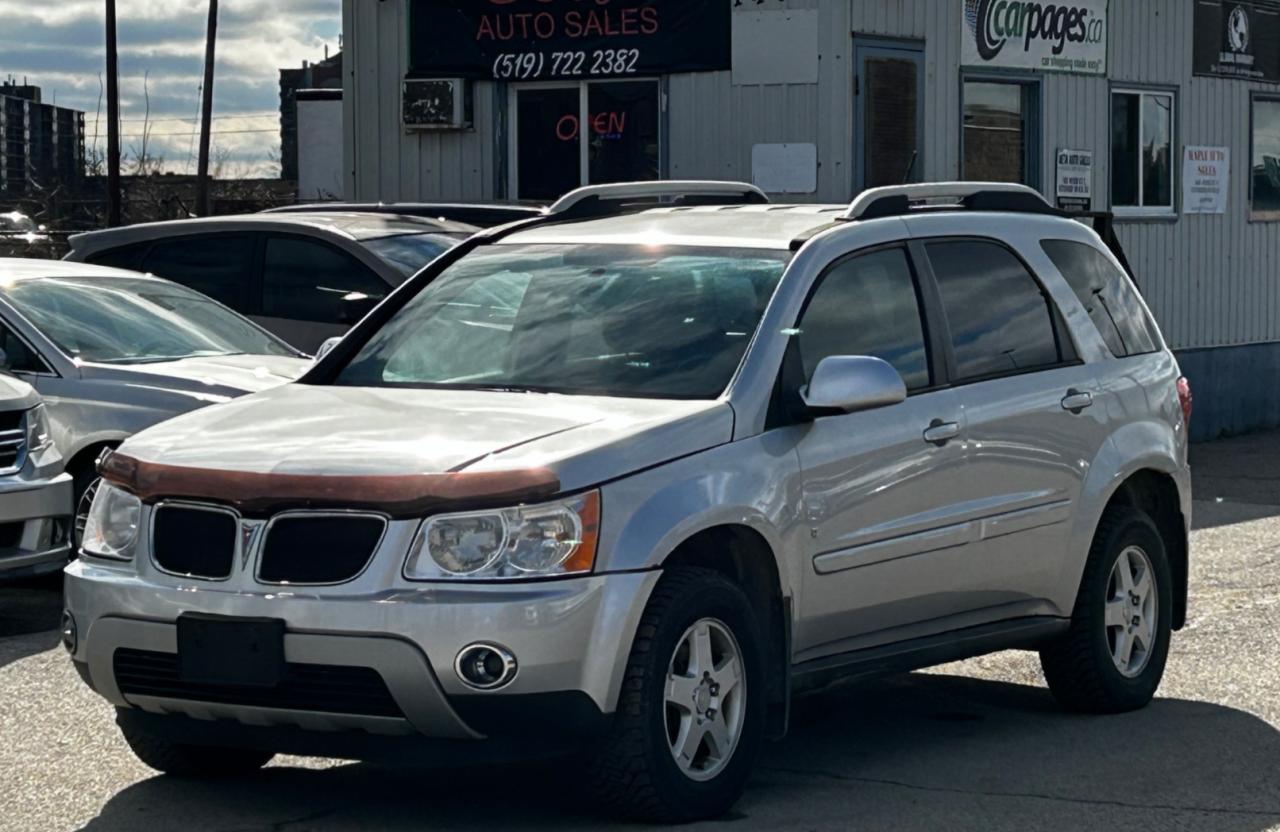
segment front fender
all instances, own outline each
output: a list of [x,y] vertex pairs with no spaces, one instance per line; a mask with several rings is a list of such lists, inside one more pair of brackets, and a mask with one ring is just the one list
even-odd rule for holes
[[799,584],[799,559],[787,555],[798,550],[797,535],[801,533],[799,466],[792,429],[784,429],[726,444],[624,478],[602,488],[602,514],[599,571],[627,571],[657,569],[681,543],[698,533],[721,525],[747,526],[760,534],[772,551],[781,581],[782,597],[792,597]]
[[1141,471],[1149,470],[1169,476],[1178,487],[1180,508],[1190,530],[1192,504],[1190,471],[1186,463],[1185,439],[1168,422],[1145,420],[1124,425],[1109,437],[1092,463],[1083,485],[1070,535],[1070,552],[1056,586],[1054,603],[1067,614],[1072,610],[1096,529],[1108,504],[1126,480]]

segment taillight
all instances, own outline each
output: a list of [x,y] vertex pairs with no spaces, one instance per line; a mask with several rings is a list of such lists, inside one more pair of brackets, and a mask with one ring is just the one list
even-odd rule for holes
[[1193,397],[1189,382],[1186,377],[1180,377],[1177,381],[1177,389],[1180,405],[1184,415],[1184,419],[1185,423],[1189,424],[1191,418],[1193,407]]

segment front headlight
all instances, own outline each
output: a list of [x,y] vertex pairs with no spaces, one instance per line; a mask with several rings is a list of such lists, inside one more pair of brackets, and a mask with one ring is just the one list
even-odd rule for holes
[[104,481],[98,488],[87,518],[83,535],[82,550],[91,556],[123,560],[131,560],[138,537],[142,505],[141,500],[136,496]]
[[405,567],[405,577],[410,580],[468,579],[513,579],[590,573],[595,560],[600,512],[599,492],[590,493],[552,503],[499,510],[440,515],[424,521],[411,547]]
[[25,418],[26,434],[26,442],[28,453],[37,453],[50,447],[53,443],[45,404],[39,404],[27,411]]

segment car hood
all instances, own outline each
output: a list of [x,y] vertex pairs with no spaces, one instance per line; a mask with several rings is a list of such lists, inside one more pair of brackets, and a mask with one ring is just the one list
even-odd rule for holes
[[331,476],[402,475],[504,471],[543,468],[556,472],[561,490],[572,491],[730,441],[734,416],[728,403],[615,398],[504,392],[368,388],[292,384],[181,416],[136,435],[121,448],[122,453],[147,462],[233,472]]
[[193,394],[207,399],[210,403],[222,401],[249,393],[259,392],[296,379],[312,366],[311,360],[298,357],[259,355],[230,355],[226,356],[196,357],[155,363],[123,365],[86,364],[81,367],[82,377],[97,381],[112,381]]

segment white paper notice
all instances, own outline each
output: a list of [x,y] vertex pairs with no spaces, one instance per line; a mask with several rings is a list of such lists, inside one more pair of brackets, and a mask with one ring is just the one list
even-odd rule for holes
[[1188,146],[1184,149],[1183,188],[1183,212],[1187,214],[1225,214],[1228,189],[1230,160],[1228,147]]

